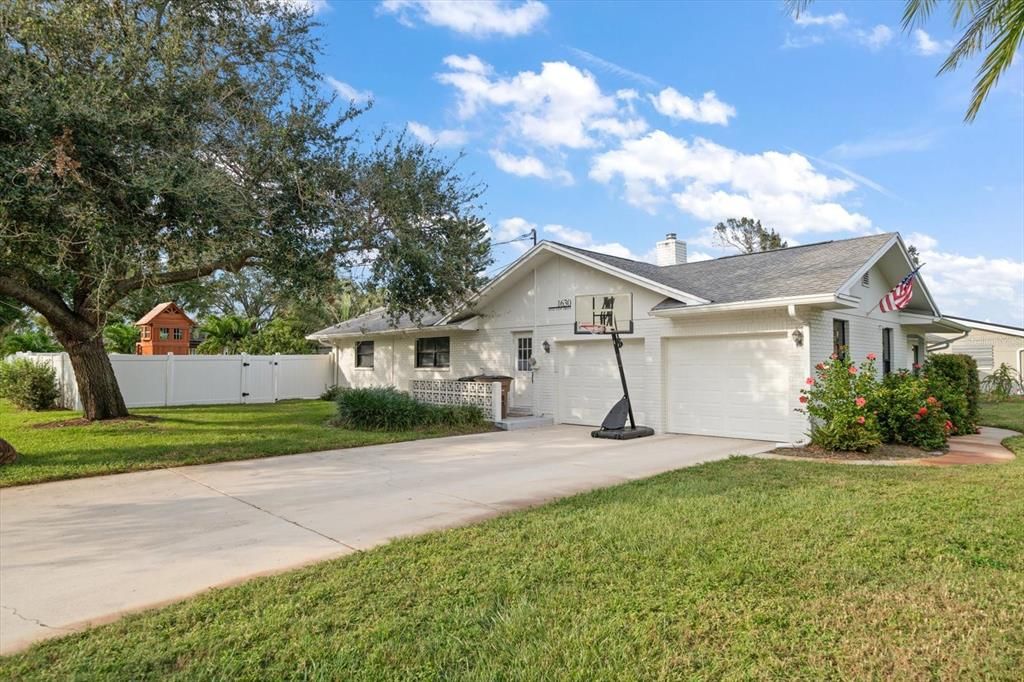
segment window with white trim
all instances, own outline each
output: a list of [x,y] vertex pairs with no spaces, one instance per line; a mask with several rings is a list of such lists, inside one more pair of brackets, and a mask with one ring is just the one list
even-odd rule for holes
[[836,356],[842,358],[846,358],[848,354],[849,324],[848,320],[838,319],[833,319],[833,333],[834,347],[833,351]]
[[883,328],[882,333],[882,365],[883,375],[887,375],[891,373],[892,369],[892,328]]
[[532,370],[532,366],[531,362],[532,356],[532,337],[519,337],[517,340],[517,371],[528,371]]

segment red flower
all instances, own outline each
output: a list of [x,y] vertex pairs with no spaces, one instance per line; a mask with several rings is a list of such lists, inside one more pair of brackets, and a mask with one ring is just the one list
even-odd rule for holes
[[865,424],[866,420],[864,416],[860,416],[856,419],[857,423],[861,425]]
[[858,397],[855,399],[855,403],[858,408],[863,408],[866,403],[866,399],[862,397]]
[[807,403],[808,401],[808,397],[805,395],[801,395],[799,399],[800,402],[803,403]]
[[813,378],[809,377],[806,380],[806,384],[809,385],[814,385],[815,381]]
[[950,420],[946,420],[944,425],[946,430],[950,432],[953,428],[953,424]]
[[848,370],[851,375],[853,375],[857,373],[857,369],[856,367],[851,365]]
[[916,413],[912,416],[915,421],[919,421],[921,419],[921,415]]
[[923,416],[927,415],[928,411],[929,410],[925,407],[921,407],[918,411],[918,413],[917,414],[923,417]]
[[938,401],[934,396],[929,396],[926,400],[926,402],[930,405],[935,405],[939,402]]
[[816,369],[821,370],[825,369],[825,367],[824,363],[819,362],[816,366]]
[[838,359],[838,355],[835,353],[834,353],[830,356],[832,360],[834,360]]
[[870,353],[866,355],[867,360],[872,361],[876,360],[877,357],[875,353]]
[[921,367],[920,363],[916,363],[915,361],[912,366],[913,369],[916,370],[920,369]]

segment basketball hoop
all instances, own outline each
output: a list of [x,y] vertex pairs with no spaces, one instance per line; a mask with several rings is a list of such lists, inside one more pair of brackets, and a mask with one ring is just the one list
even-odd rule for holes
[[582,332],[596,335],[601,334],[607,334],[609,330],[608,325],[587,323],[581,323],[576,326],[580,332]]

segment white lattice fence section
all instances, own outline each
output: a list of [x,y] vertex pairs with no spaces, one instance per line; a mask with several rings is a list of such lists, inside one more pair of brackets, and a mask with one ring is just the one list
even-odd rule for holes
[[419,401],[437,405],[471,405],[479,407],[493,421],[501,421],[501,382],[448,381],[444,380],[411,380],[410,387],[413,397]]

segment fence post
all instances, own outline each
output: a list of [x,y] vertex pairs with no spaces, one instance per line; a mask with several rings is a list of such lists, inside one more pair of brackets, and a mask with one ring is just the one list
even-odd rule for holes
[[281,354],[279,352],[274,354],[274,358],[272,368],[272,396],[273,402],[277,402],[279,393],[278,388],[279,370],[280,358]]
[[500,422],[502,418],[502,386],[501,382],[490,382],[491,394],[491,402],[492,422]]
[[247,396],[246,389],[246,372],[247,362],[245,353],[239,353],[239,367],[240,371],[239,380],[239,403],[246,403],[245,397]]
[[169,407],[172,403],[172,399],[174,394],[174,354],[169,352],[166,354],[165,367],[165,382],[164,405]]

